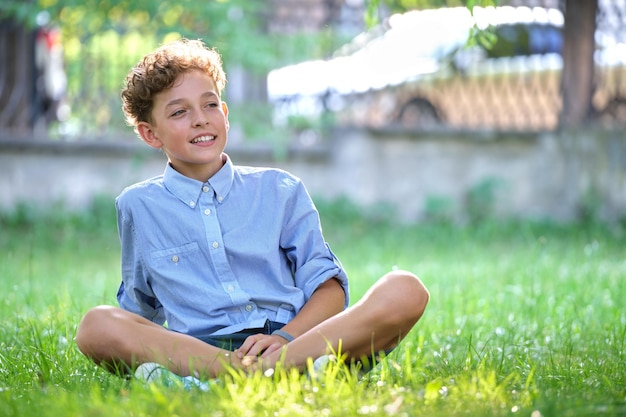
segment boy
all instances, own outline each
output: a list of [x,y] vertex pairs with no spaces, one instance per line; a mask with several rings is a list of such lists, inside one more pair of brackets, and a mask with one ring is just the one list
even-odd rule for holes
[[227,106],[220,98],[226,81],[219,54],[199,41],[182,40],[160,47],[137,64],[128,75],[122,93],[123,109],[128,121],[146,144],[162,150],[169,160],[163,175],[126,188],[116,200],[121,248],[122,280],[117,296],[120,308],[102,305],[91,310],[82,318],[76,337],[78,347],[87,356],[110,371],[123,367],[160,367],[180,376],[216,377],[230,366],[248,370],[273,368],[280,359],[285,367],[305,368],[308,357],[313,359],[338,350],[356,362],[375,353],[392,350],[422,316],[430,295],[419,279],[407,271],[394,271],[385,275],[353,306],[349,307],[347,276],[322,237],[319,216],[301,180],[281,170],[235,166],[224,152],[229,127]]

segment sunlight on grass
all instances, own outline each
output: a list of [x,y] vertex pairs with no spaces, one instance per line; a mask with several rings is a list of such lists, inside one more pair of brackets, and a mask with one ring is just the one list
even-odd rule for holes
[[431,291],[431,301],[423,319],[402,344],[370,372],[361,377],[356,368],[332,361],[323,373],[300,374],[277,367],[273,372],[246,376],[236,370],[212,383],[210,393],[151,385],[110,375],[83,358],[73,342],[76,326],[83,312],[96,304],[113,304],[119,280],[119,251],[114,222],[109,214],[80,218],[38,219],[27,212],[0,218],[0,275],[4,284],[0,312],[0,415],[7,417],[77,415],[100,416],[172,416],[176,415],[251,416],[263,415],[372,416],[613,416],[626,414],[626,278],[625,239],[623,230],[595,225],[567,226],[525,223],[487,223],[469,227],[438,225],[395,226],[383,218],[358,215],[322,205],[321,211],[327,239],[351,277],[353,303],[382,274],[396,267],[417,272]]

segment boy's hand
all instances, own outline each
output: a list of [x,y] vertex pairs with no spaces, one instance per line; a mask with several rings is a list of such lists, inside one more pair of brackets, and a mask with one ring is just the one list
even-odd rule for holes
[[285,339],[277,335],[256,334],[248,337],[239,349],[235,350],[235,353],[240,360],[247,356],[251,356],[258,357],[258,356],[265,357],[273,352],[281,349],[287,342]]

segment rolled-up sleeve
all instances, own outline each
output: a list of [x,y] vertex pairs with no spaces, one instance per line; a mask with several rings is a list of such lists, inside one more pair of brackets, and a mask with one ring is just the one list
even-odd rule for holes
[[164,324],[165,318],[162,307],[154,295],[150,286],[142,263],[140,249],[137,244],[134,230],[123,205],[118,198],[116,202],[118,229],[121,247],[121,267],[122,281],[118,290],[117,298],[120,308],[139,315],[149,320],[158,324]]
[[349,291],[347,275],[338,259],[325,241],[322,233],[319,215],[310,196],[301,182],[297,179],[293,184],[294,189],[287,208],[283,231],[282,246],[294,268],[295,285],[302,290],[307,301],[320,285],[332,278],[337,278],[344,290],[345,296],[345,307],[349,306]]

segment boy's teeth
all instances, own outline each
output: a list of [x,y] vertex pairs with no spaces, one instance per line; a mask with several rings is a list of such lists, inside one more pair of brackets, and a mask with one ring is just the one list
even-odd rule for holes
[[207,142],[213,140],[214,140],[214,136],[201,136],[203,137],[196,138],[192,140],[192,143]]

